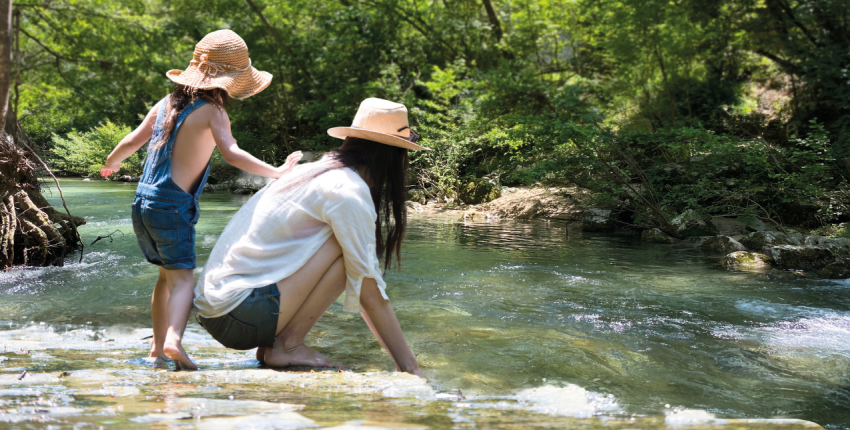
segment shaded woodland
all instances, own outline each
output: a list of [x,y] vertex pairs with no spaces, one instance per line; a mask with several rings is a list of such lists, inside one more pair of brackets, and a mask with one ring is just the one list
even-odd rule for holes
[[[413,154],[414,188],[426,199],[470,204],[465,188],[577,184],[594,192],[595,206],[611,208],[620,222],[642,228],[657,227],[675,236],[669,219],[686,212],[709,216],[749,216],[784,226],[845,235],[841,223],[850,220],[846,161],[850,153],[850,4],[842,0],[795,1],[789,0],[652,1],[622,0],[330,0],[324,1],[221,0],[49,1],[18,1],[13,4],[14,53],[9,105],[37,149],[54,169],[70,175],[92,175],[111,149],[173,85],[163,74],[187,66],[195,43],[210,31],[228,27],[246,39],[254,65],[275,75],[271,86],[261,94],[231,105],[234,134],[241,147],[270,162],[281,163],[292,150],[323,151],[337,144],[324,130],[349,123],[361,99],[378,96],[407,104],[414,125],[433,152]],[[211,182],[227,181],[237,172],[215,156]],[[127,161],[119,175],[140,173],[140,157]]]

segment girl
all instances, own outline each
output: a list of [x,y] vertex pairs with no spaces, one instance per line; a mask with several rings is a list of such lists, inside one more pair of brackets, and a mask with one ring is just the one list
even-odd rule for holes
[[331,304],[345,291],[344,311],[359,311],[376,337],[392,356],[398,370],[424,377],[405,339],[385,291],[378,255],[383,257],[385,269],[398,259],[406,225],[405,188],[408,149],[427,149],[415,144],[418,135],[409,128],[406,108],[400,104],[378,99],[367,99],[361,104],[352,127],[337,127],[328,131],[331,136],[345,139],[341,147],[332,151],[315,163],[299,165],[289,174],[253,196],[237,213],[222,233],[208,260],[195,291],[195,303],[202,326],[225,347],[244,350],[256,348],[258,360],[275,367],[294,365],[329,367],[340,365],[303,344],[305,336]]
[[269,85],[272,75],[252,68],[245,42],[231,30],[220,30],[207,35],[196,45],[192,61],[185,71],[171,69],[166,76],[177,84],[173,92],[151,109],[140,126],[122,140],[109,156],[100,172],[105,178],[120,169],[120,163],[150,140],[143,176],[140,180],[132,207],[132,221],[139,245],[147,261],[160,267],[152,299],[152,315],[154,334],[150,356],[175,360],[178,369],[198,369],[182,348],[182,338],[192,306],[195,262],[194,227],[200,215],[198,201],[209,172],[209,159],[216,146],[228,163],[247,172],[276,179],[293,167],[300,154],[291,155],[283,166],[275,168],[257,159],[239,148],[232,135],[226,108],[230,98],[243,99],[260,92]]

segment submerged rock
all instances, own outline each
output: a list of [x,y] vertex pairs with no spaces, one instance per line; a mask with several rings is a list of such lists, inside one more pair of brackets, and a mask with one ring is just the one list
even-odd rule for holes
[[831,263],[836,262],[836,256],[830,249],[812,246],[779,245],[765,248],[764,253],[771,257],[775,260],[777,266],[784,269],[801,270],[815,270],[823,268]]
[[721,253],[728,253],[736,251],[744,251],[747,249],[744,245],[730,237],[721,235],[708,238],[699,246],[704,252]]
[[674,244],[678,242],[676,239],[670,236],[657,228],[652,228],[654,229],[644,230],[641,234],[641,241],[651,243],[670,244]]
[[764,269],[769,268],[774,262],[772,258],[764,254],[744,251],[737,251],[729,254],[721,260],[721,264],[728,270],[741,270]]
[[136,176],[128,175],[124,175],[119,178],[120,181],[125,182],[139,182],[140,178]]

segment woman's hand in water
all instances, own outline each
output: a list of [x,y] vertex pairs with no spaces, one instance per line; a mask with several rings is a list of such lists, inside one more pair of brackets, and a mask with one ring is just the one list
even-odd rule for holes
[[298,161],[300,161],[303,156],[302,151],[297,151],[290,154],[283,165],[277,168],[279,173],[279,177],[283,176],[291,171],[296,165]]
[[116,172],[120,169],[120,165],[115,165],[105,164],[100,170],[100,175],[105,178],[107,178],[111,175]]

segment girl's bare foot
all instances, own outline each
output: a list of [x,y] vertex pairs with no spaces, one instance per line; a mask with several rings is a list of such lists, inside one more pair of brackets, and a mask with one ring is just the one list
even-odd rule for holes
[[179,342],[175,343],[171,342],[167,339],[164,346],[164,352],[167,357],[175,362],[178,370],[198,370],[197,366],[192,361],[186,353],[182,346]]
[[266,349],[265,356],[265,365],[272,367],[300,366],[317,367],[329,367],[334,368],[347,367],[331,360],[322,354],[303,344],[298,345],[285,350],[281,344],[276,344],[272,349]]
[[256,353],[256,359],[261,363],[259,364],[264,364],[265,360],[265,353],[267,349],[266,347],[258,347]]

